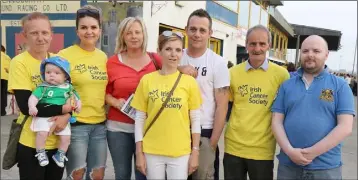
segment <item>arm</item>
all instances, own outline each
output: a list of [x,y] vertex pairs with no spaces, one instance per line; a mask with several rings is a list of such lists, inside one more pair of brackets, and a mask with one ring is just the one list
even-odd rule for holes
[[[42,117],[50,117],[64,114],[65,113],[71,112],[71,106],[69,106],[63,105],[65,106],[58,105],[38,104],[37,105],[38,112],[37,116]],[[17,102],[19,108],[22,114],[27,115],[29,115],[29,111],[28,102],[30,95],[31,97],[32,92],[29,90],[16,89],[15,91],[14,89],[15,98]]]
[[38,111],[36,107],[37,103],[38,105],[39,99],[37,97],[32,94],[29,99],[28,102],[29,111],[29,115],[36,116]]
[[328,135],[311,147],[304,149],[304,153],[307,158],[309,159],[313,159],[318,156],[328,151],[336,146],[340,143],[348,136],[352,133],[353,123],[353,115],[349,114],[341,114],[343,115],[338,115],[338,124]]
[[119,110],[121,109],[124,104],[125,104],[126,100],[122,99],[124,98],[117,99],[110,94],[106,94],[105,99],[106,103],[111,106]]
[[281,149],[287,154],[289,154],[290,150],[294,149],[293,148],[290,143],[288,139],[285,131],[283,125],[283,123],[285,115],[281,113],[275,112],[273,112],[272,115],[272,121],[271,125],[274,136]]
[[178,71],[184,74],[186,74],[195,78],[197,77],[198,73],[198,72],[193,66],[189,65],[181,65],[183,66],[178,66]]
[[190,110],[191,129],[192,137],[192,151],[189,160],[189,164],[188,173],[191,174],[198,168],[199,164],[199,155],[200,137],[201,130],[200,123],[200,109],[195,109],[197,110]]
[[142,147],[143,134],[144,122],[147,117],[146,113],[142,111],[136,110],[135,123],[135,133],[136,151],[136,157],[137,155],[136,164],[137,169],[145,175],[146,169],[146,163]]
[[229,87],[227,85],[226,87],[218,88],[217,88],[214,90],[216,105],[214,121],[212,136],[211,136],[210,140],[212,147],[212,148],[216,149],[216,147],[222,133],[222,131],[225,125],[227,112],[228,108],[229,91]]

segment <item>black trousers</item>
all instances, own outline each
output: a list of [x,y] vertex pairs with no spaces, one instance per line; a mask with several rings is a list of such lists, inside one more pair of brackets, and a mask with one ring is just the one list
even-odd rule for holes
[[1,116],[7,115],[6,114],[6,109],[5,111],[7,104],[7,93],[8,81],[3,79],[1,79]]
[[64,168],[59,167],[54,161],[52,157],[57,151],[57,149],[53,150],[46,150],[47,156],[48,154],[49,163],[47,166],[41,167],[38,160],[35,156],[37,154],[35,148],[31,148],[18,143],[17,156],[18,160],[18,164],[20,179],[23,180],[61,180],[63,176]]
[[224,176],[225,180],[247,180],[247,172],[250,180],[273,180],[273,175],[274,161],[272,160],[255,160],[242,158],[225,153],[224,156],[223,162],[224,170]]

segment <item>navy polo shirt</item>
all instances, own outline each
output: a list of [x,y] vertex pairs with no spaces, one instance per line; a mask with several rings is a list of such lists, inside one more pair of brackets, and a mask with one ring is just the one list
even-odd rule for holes
[[[331,132],[337,125],[337,115],[344,114],[350,114],[355,115],[354,107],[354,98],[351,90],[346,82],[342,79],[329,73],[326,67],[318,76],[316,76],[309,87],[306,86],[303,76],[303,70],[301,69],[297,70],[298,75],[284,82],[279,89],[277,96],[272,107],[272,112],[277,112],[285,115],[283,125],[289,141],[294,148],[307,148],[312,146],[321,140]],[[291,166],[300,167],[304,169],[331,169],[341,166],[341,143],[327,152],[315,158],[312,163],[306,166],[300,166],[291,161],[289,157],[281,150],[277,157],[280,163]]]

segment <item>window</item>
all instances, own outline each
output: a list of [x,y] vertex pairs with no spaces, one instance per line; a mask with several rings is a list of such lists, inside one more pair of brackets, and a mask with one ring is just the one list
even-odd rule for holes
[[108,46],[108,35],[103,35],[103,46]]
[[221,48],[222,40],[214,38],[210,38],[209,48],[217,54],[220,55],[222,55]]
[[255,4],[256,3],[251,2],[251,6],[250,21],[250,27],[252,27],[256,25],[260,24],[260,12],[261,8],[260,6]]
[[239,23],[240,27],[248,28],[249,22],[248,24],[249,20],[249,7],[250,1],[240,1],[239,8]]
[[169,26],[162,24],[160,24],[159,27],[159,36],[163,31],[167,31],[180,32],[184,35],[183,42],[183,48],[187,48],[188,46],[187,41],[187,37],[185,31],[182,29],[177,28]]
[[237,12],[238,8],[238,5],[239,1],[214,1],[216,2],[231,10],[235,12]]

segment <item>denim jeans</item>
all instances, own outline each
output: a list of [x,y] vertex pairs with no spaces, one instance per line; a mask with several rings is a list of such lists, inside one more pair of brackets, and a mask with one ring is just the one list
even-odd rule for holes
[[[112,159],[115,172],[115,179],[118,180],[126,180],[131,179],[132,169],[132,157],[134,156],[135,159],[135,144],[134,133],[117,132],[107,131],[108,146],[109,148]],[[135,170],[135,176],[136,180],[146,180],[146,177],[137,170]]]
[[[71,142],[67,153],[68,161],[66,164],[66,170],[68,179],[72,179],[72,172],[85,168],[85,179],[91,179],[91,176],[94,175],[94,170],[104,169],[106,165],[107,153],[107,147],[106,126],[103,124],[97,124],[95,125],[77,125],[71,127]],[[104,177],[104,170],[103,175]]]
[[341,180],[342,178],[341,167],[333,168],[334,169],[316,170],[306,170],[302,168],[284,165],[283,164],[279,164],[277,174],[277,179],[280,180],[291,180],[295,179],[310,180]]

